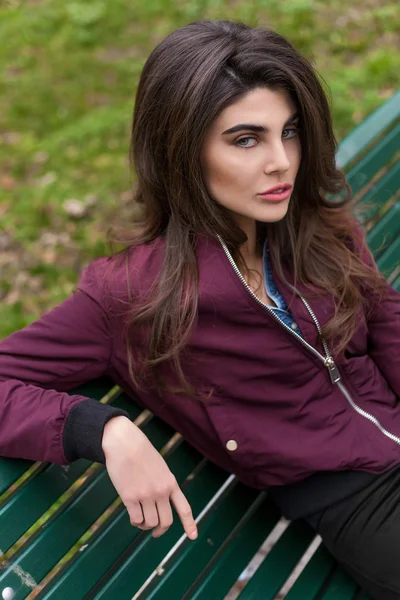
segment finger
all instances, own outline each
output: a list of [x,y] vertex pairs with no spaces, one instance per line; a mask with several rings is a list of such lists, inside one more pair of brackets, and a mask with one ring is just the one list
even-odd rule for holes
[[170,503],[169,498],[165,498],[158,501],[156,506],[157,508],[159,519],[159,524],[152,533],[152,537],[159,537],[164,534],[173,523],[173,515]]
[[186,533],[190,539],[196,539],[198,534],[197,527],[193,517],[192,511],[190,506],[186,498],[179,487],[172,492],[170,497],[173,504],[179,516],[182,523],[184,529]]
[[145,530],[152,529],[159,524],[159,519],[157,510],[156,505],[154,501],[146,501],[141,502],[144,518],[144,522],[138,528]]
[[144,523],[144,517],[141,504],[139,502],[135,502],[131,504],[127,508],[130,519],[131,524],[134,526],[138,526]]

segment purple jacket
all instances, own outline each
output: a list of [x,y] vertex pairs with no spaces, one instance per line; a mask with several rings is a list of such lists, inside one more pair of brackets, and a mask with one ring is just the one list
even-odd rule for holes
[[[126,413],[79,395],[68,395],[66,391],[99,376],[108,375],[136,401],[170,424],[204,455],[252,487],[264,489],[270,486],[299,481],[317,471],[356,470],[379,474],[400,463],[400,294],[388,286],[390,296],[368,320],[368,329],[360,327],[349,344],[344,358],[332,365],[322,344],[317,341],[317,323],[322,326],[333,312],[331,298],[304,302],[279,280],[274,270],[274,277],[304,337],[303,341],[286,327],[247,288],[223,243],[199,238],[196,251],[199,267],[199,304],[198,323],[190,339],[189,352],[182,364],[191,381],[204,393],[214,388],[214,395],[206,402],[172,394],[159,395],[151,388],[140,394],[130,386],[126,352],[122,337],[121,301],[128,301],[125,265],[115,269],[106,283],[113,296],[107,294],[101,276],[112,257],[102,257],[93,261],[84,269],[76,292],[38,320],[0,342],[0,455],[65,464],[79,457],[105,462],[100,445],[105,421],[115,415]],[[131,287],[135,296],[146,290],[161,266],[164,243],[160,237],[155,242],[129,250]],[[137,344],[142,344],[145,332],[137,332]],[[174,382],[172,371],[164,369],[169,382]]]

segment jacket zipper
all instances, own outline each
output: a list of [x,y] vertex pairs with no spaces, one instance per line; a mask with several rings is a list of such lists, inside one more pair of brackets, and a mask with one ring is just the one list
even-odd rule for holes
[[294,331],[281,320],[270,307],[262,302],[253,292],[235,263],[226,245],[218,234],[219,240],[231,265],[241,281],[253,298],[273,316],[273,318],[293,336],[297,337],[310,351],[320,359],[328,370],[332,384],[336,384],[339,388],[352,408],[359,414],[377,426],[382,433],[393,441],[400,445],[400,438],[386,430],[375,417],[358,406],[354,401],[346,388],[341,381],[340,373],[338,368],[329,352],[326,342],[321,335],[321,328],[317,318],[306,300],[297,291],[292,285],[292,289],[299,296],[309,312],[320,335],[326,356],[323,356],[301,336]]
[[[329,356],[327,360],[332,361],[331,366],[328,367],[332,373],[331,369],[332,368],[334,373],[337,372],[337,377],[333,383],[337,383],[339,388],[342,392],[351,406],[356,412],[374,423],[383,434],[400,445],[400,438],[386,430],[375,417],[358,406],[354,401],[346,388],[341,381],[340,374],[332,358],[330,357],[325,340],[322,338],[320,325],[313,311],[306,300],[301,295],[300,297],[311,315],[321,337],[325,351]],[[332,374],[331,375],[332,380]]]

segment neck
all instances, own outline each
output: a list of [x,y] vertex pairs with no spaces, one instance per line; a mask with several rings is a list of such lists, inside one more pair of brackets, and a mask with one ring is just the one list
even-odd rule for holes
[[260,245],[257,240],[257,233],[256,220],[251,223],[246,223],[245,227],[241,224],[240,226],[247,235],[248,239],[240,248],[242,254],[245,261],[247,265],[255,264],[262,256],[262,246],[260,249]]

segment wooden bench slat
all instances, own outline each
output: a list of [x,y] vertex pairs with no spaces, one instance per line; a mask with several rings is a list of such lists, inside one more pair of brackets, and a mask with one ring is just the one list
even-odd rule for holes
[[400,260],[400,237],[398,237],[387,249],[377,261],[377,264],[380,270],[385,276],[386,278],[390,278],[391,274],[397,270],[399,266]]
[[312,541],[315,536],[315,532],[312,529],[305,521],[300,520],[291,522],[283,534],[266,557],[238,597],[238,600],[252,600],[255,598],[261,598],[264,600],[274,600],[276,595],[282,587]]
[[393,96],[374,111],[346,136],[340,142],[336,156],[336,162],[339,168],[343,168],[351,165],[352,162],[357,159],[362,152],[366,150],[371,143],[394,122],[400,117],[400,89]]
[[[111,572],[107,573],[104,578],[87,598],[104,599],[108,598],[131,599],[134,593],[145,583],[168,553],[183,535],[183,530],[179,520],[175,515],[173,524],[165,535],[158,539],[154,539],[150,534],[141,535],[138,541],[132,545]],[[227,473],[207,460],[202,470],[182,488],[192,508],[195,518],[218,492],[227,478]],[[203,547],[202,561],[208,561],[215,553],[223,540],[217,539],[213,531],[213,545],[203,539],[210,537],[210,520],[215,525],[215,513],[225,524],[227,536],[235,524],[230,516],[221,513],[214,509],[209,512],[199,526],[199,536],[195,544],[186,538],[181,546],[174,552],[168,565],[168,570],[173,569],[175,564],[182,561],[186,553],[198,552],[199,544]],[[228,498],[235,512],[235,518],[241,512],[245,512],[257,496],[257,490],[247,489],[243,495],[232,494],[232,490],[219,501],[226,507]],[[195,569],[197,574],[202,568],[202,564],[193,559],[191,567]],[[183,570],[182,576],[185,577],[187,571]],[[244,488],[243,484],[236,484]]]
[[354,600],[354,596],[358,588],[358,586],[351,576],[344,571],[344,569],[338,567],[333,576],[330,580],[326,590],[317,600]]
[[243,527],[240,522],[231,533],[221,551],[206,568],[187,590],[181,600],[215,600],[222,599],[234,584],[277,523],[280,519],[280,514],[276,507],[268,498],[264,497],[249,518],[246,514],[247,521]]
[[363,159],[347,172],[346,176],[351,187],[354,197],[381,169],[390,163],[395,154],[399,149],[400,122],[385,137],[378,142],[374,148],[369,151]]
[[380,180],[374,183],[357,205],[355,212],[361,213],[363,221],[367,221],[378,216],[385,207],[388,202],[395,197],[400,188],[400,163],[397,163],[390,168]]
[[[70,562],[57,574],[56,579],[50,582],[41,595],[42,600],[56,600],[60,598],[84,598],[95,585],[112,567],[118,559],[134,542],[139,543],[143,539],[144,535],[141,531],[130,524],[128,513],[122,503],[117,510],[110,515],[107,519],[91,537],[85,541],[86,548],[81,552],[76,553]],[[176,449],[171,456],[166,459],[171,469],[172,465],[170,460],[173,456],[173,463],[174,473],[180,485],[185,479],[201,462],[206,463],[202,456],[184,441],[181,446]]]
[[115,383],[111,378],[104,376],[91,381],[85,383],[77,387],[72,391],[67,392],[76,395],[81,395],[99,400],[100,400],[109,393],[111,389],[115,387]]
[[23,475],[27,472],[27,470],[33,466],[36,462],[21,459],[17,459],[7,458],[0,457],[0,496]]
[[373,253],[376,260],[377,260],[396,238],[400,236],[400,200],[387,212],[367,235],[367,242],[369,247]]
[[73,462],[66,471],[59,465],[50,465],[34,478],[0,510],[1,549],[4,554],[53,504],[86,470],[92,463],[86,459]]
[[[92,465],[91,461],[81,459],[70,464],[66,468],[60,465],[43,464],[42,470],[9,498],[7,502],[0,510],[1,549],[4,554],[62,495]],[[140,408],[130,402],[130,414],[133,419],[139,414]],[[127,400],[121,397],[113,404],[122,408]]]
[[[175,598],[192,597],[189,590],[196,579],[199,583],[210,565],[216,565],[221,552],[225,546],[226,540],[231,539],[232,530],[238,527],[239,522],[244,527],[244,518],[258,500],[259,494],[253,489],[249,495],[249,489],[239,483],[236,489],[222,500],[220,505],[207,516],[207,520],[201,524],[202,532],[195,544],[188,545],[166,570],[164,575],[157,579],[153,580],[151,588],[149,587],[138,597],[142,600],[163,600],[167,598]],[[242,560],[230,563],[231,571],[230,576],[237,579],[246,566]],[[274,522],[279,521],[280,517],[276,511],[275,519],[266,519],[261,528],[265,538],[274,526]],[[222,588],[219,588],[219,596],[223,597],[231,588],[230,581],[224,580]],[[254,554],[258,548],[252,539],[251,546]],[[126,597],[130,600],[133,588],[127,589],[130,593]],[[235,501],[231,502],[233,493]]]
[[[28,490],[37,490],[36,477],[41,478],[43,484],[49,477],[49,486],[45,488],[46,492],[41,489],[41,501],[46,503],[45,493],[49,493],[49,501],[44,511],[51,505],[50,496],[56,493],[52,488],[54,483],[58,488],[57,480],[60,467],[55,465],[51,470],[51,474],[56,472],[54,482],[51,476],[43,474],[48,465],[28,460],[7,458],[0,457],[0,512],[1,550],[4,554],[9,548],[11,538],[17,539],[24,531],[22,525],[25,521],[28,529],[39,515],[40,509],[37,503],[37,495],[32,498]],[[112,389],[115,385],[111,378],[103,377],[96,380],[88,382],[73,390],[72,394],[82,394],[99,400]],[[26,504],[25,508],[27,513],[34,507],[30,520],[22,512],[18,513],[15,535],[7,538],[10,527],[9,519],[13,519],[12,513],[8,513],[12,504],[18,503],[16,496],[20,493],[24,494]],[[29,471],[35,471],[35,476],[31,478]],[[66,470],[60,472],[65,479]],[[18,483],[19,479],[24,480],[20,487]],[[16,486],[10,496],[10,488]],[[20,510],[24,511],[21,503]]]
[[[95,475],[79,489],[67,506],[62,509],[41,532],[32,539],[11,559],[12,563],[0,576],[0,585],[13,588],[16,592],[14,600],[25,597],[26,586],[17,576],[13,567],[17,565],[33,577],[38,582],[44,577],[116,498],[117,494],[103,465],[99,466]],[[142,429],[151,435],[153,445],[159,450],[170,439],[173,431],[169,426],[159,419],[154,418]]]
[[325,546],[321,545],[317,550],[286,596],[284,600],[317,600],[320,591],[324,583],[327,579],[332,570],[336,568],[337,563],[333,557],[328,551]]
[[[110,405],[127,411],[131,420],[135,421],[140,414],[142,414],[145,409],[141,408],[138,404],[131,400],[129,398],[125,393],[123,393],[109,403]],[[174,430],[170,429],[171,433]]]
[[26,593],[30,591],[24,580],[20,578],[16,572],[16,567],[26,573],[38,583],[63,556],[88,527],[109,505],[115,498],[115,494],[108,483],[105,471],[103,469],[69,506],[63,510],[51,524],[37,535],[18,555],[15,559],[11,558],[10,565],[0,576],[0,586],[5,587],[10,587],[16,592],[13,600],[18,600],[26,597]]

